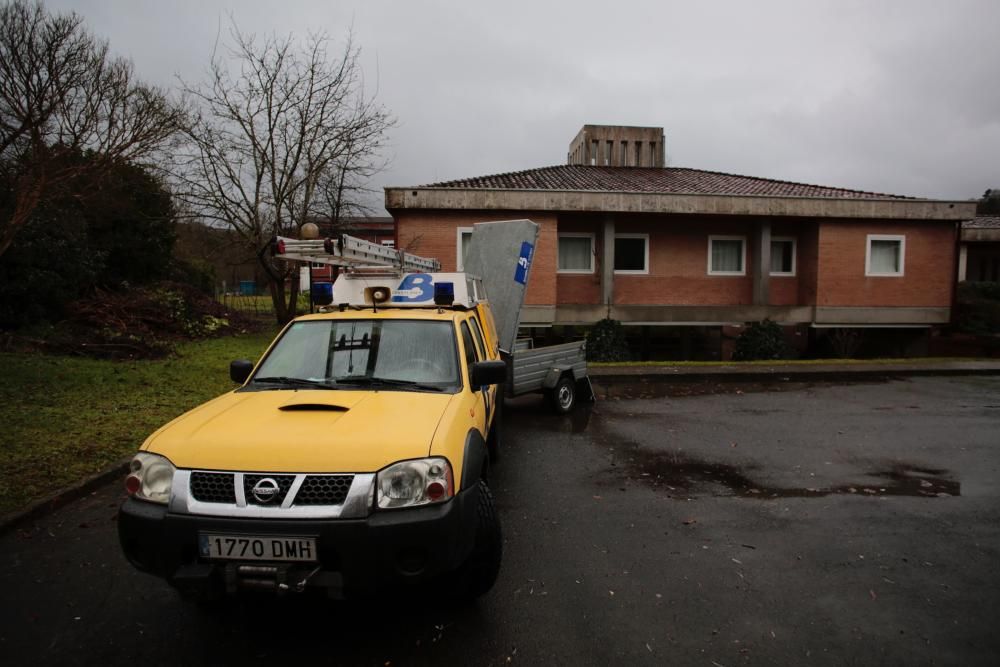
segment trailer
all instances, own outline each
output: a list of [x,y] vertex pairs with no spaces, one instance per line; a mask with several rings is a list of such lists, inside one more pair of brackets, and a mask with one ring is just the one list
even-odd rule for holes
[[594,396],[587,370],[585,343],[581,341],[534,348],[530,339],[518,340],[510,360],[506,395],[510,397],[536,392],[544,394],[555,412],[562,414],[572,411],[578,400],[593,401]]

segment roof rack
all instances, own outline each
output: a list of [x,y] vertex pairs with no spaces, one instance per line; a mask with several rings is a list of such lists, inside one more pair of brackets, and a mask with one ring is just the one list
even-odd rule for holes
[[369,270],[375,272],[390,270],[398,272],[435,272],[440,270],[440,262],[435,259],[422,257],[352,236],[343,234],[336,237],[321,239],[294,239],[286,237],[275,237],[272,248],[275,257],[279,259],[324,264],[342,267],[350,271]]

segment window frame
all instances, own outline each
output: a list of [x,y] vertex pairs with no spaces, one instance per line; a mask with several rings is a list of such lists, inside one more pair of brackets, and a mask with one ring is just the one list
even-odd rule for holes
[[[789,272],[777,271],[770,271],[769,275],[779,277],[795,277],[797,273],[797,238],[788,236],[773,236],[770,242],[791,242],[792,246],[792,258],[791,271]],[[772,258],[773,256],[773,247],[772,249]]]
[[[644,240],[644,270],[617,269],[613,269],[613,273],[617,275],[648,275],[650,266],[650,235],[647,233],[616,233],[614,236],[614,242],[619,239],[640,238]],[[612,259],[614,262],[614,253]]]
[[[708,235],[707,260],[707,274],[714,276],[746,276],[747,264],[747,237],[744,235]],[[713,270],[712,265],[713,254],[712,250],[714,241],[740,241],[742,250],[741,257],[741,271],[719,271]]]
[[[567,232],[559,232],[557,235],[557,274],[566,274],[591,275],[596,271],[595,252],[595,242],[596,244],[595,234],[591,233]],[[590,250],[589,254],[590,264],[589,269],[585,270],[581,269],[559,269],[559,251],[558,247],[559,239],[565,238],[589,238],[590,242]]]
[[[881,234],[868,234],[866,240],[865,269],[865,277],[905,277],[905,235]],[[898,271],[889,273],[875,272],[871,271],[871,257],[872,241],[894,241],[899,243],[899,267]]]
[[471,226],[467,227],[456,227],[456,272],[464,272],[464,259],[462,249],[462,237],[464,233],[472,234],[475,229]]

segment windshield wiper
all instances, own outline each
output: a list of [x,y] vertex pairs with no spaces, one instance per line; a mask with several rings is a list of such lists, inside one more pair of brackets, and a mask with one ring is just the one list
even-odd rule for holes
[[253,379],[253,383],[266,383],[275,384],[292,387],[298,387],[333,390],[338,389],[334,385],[326,382],[301,378],[282,376],[275,376],[273,377],[258,377]]
[[337,383],[342,385],[347,384],[359,386],[385,386],[441,392],[443,388],[439,386],[427,384],[409,380],[363,376],[347,376],[349,377],[338,378]]

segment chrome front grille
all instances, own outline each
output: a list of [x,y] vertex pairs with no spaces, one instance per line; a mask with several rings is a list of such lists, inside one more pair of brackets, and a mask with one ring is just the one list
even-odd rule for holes
[[[356,476],[352,474],[332,475],[320,475],[192,471],[190,475],[189,490],[191,498],[202,503],[283,508],[294,506],[304,506],[315,507],[344,505]],[[272,479],[279,489],[269,497],[254,493],[254,489],[261,480]]]
[[234,504],[236,500],[234,477],[233,473],[218,473],[197,471],[192,473],[190,485],[192,497],[201,502]]
[[310,475],[306,477],[293,500],[293,504],[297,506],[324,505],[340,505],[344,502],[353,481],[354,475]]

